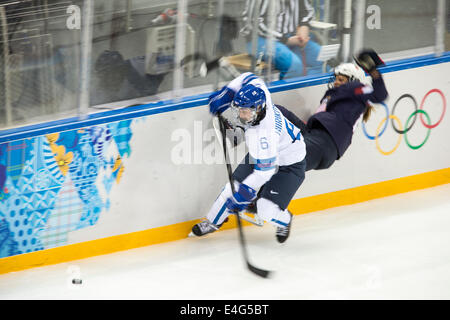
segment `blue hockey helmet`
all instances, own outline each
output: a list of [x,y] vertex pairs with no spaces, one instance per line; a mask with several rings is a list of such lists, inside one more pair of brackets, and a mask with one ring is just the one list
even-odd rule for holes
[[[262,89],[251,84],[247,84],[242,87],[235,95],[231,105],[239,119],[244,125],[254,125],[258,123],[263,118],[265,114],[266,102],[266,97],[265,93]],[[250,109],[251,116],[245,120],[239,116],[240,111],[239,110],[244,108]]]

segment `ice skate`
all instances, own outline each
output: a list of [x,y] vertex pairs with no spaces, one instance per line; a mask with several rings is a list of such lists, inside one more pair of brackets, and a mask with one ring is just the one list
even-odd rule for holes
[[204,220],[199,223],[193,226],[192,230],[192,234],[196,236],[203,236],[209,233],[211,233],[218,230],[220,228],[207,220]]
[[260,218],[257,214],[257,210],[256,201],[255,199],[251,204],[249,204],[247,208],[243,211],[239,213],[240,218],[255,225],[260,227],[264,225],[264,220]]
[[277,227],[276,232],[276,237],[278,242],[280,243],[284,243],[287,239],[289,237],[290,231],[291,226],[293,217],[291,213],[289,212],[288,212],[291,218],[289,224],[285,227],[280,227],[282,226]]
[[224,222],[219,225],[216,225],[207,220],[204,220],[197,224],[193,226],[192,231],[189,235],[190,236],[194,236],[192,235],[199,236],[203,236],[209,233],[211,233],[218,230],[223,224],[223,223],[228,222],[228,217],[227,217]]

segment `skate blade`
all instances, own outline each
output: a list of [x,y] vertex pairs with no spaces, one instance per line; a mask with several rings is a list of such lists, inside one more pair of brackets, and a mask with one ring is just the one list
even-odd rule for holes
[[239,213],[239,215],[241,219],[246,221],[254,225],[261,227],[264,225],[264,220],[263,220],[259,218],[251,217],[244,213]]

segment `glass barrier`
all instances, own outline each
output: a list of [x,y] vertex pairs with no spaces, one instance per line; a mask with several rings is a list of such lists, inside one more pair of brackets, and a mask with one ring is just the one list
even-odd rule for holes
[[0,119],[0,128],[45,119],[53,119],[55,114],[63,114],[76,110],[79,96],[80,66],[80,21],[81,10],[80,6],[72,6],[70,1],[46,2],[37,5],[36,1],[2,1],[0,8]]
[[340,47],[338,35],[338,25],[329,21],[330,1],[278,1],[256,0],[223,0],[218,2],[214,10],[209,10],[207,17],[195,11],[194,1],[190,1],[189,11],[195,13],[190,19],[198,42],[197,49],[205,58],[209,62],[220,59],[220,67],[195,81],[187,81],[188,87],[191,83],[202,84],[214,83],[214,90],[220,82],[229,80],[240,73],[250,71],[261,76],[268,82],[279,80],[320,74],[330,71],[332,65],[336,64]]
[[448,11],[443,0],[422,1],[418,0],[333,0],[131,0],[28,0],[18,1],[0,1],[0,129],[57,119],[75,115],[82,117],[89,113],[210,92],[217,89],[240,73],[250,71],[262,77],[269,83],[276,80],[292,80],[329,72],[339,63],[352,61],[352,56],[363,47],[372,47],[389,60],[448,50]]
[[[90,106],[101,109],[114,107],[114,102],[153,96],[160,92],[170,92],[173,88],[173,78],[175,67],[175,58],[178,29],[177,21],[178,13],[177,3],[167,3],[167,1],[124,1],[96,0],[95,4],[93,24],[92,47],[92,60],[90,94]],[[120,103],[117,106],[138,103],[139,101]],[[187,37],[193,38],[189,31],[185,32]],[[148,102],[153,99],[143,99]]]
[[389,54],[390,59],[403,56],[401,52],[412,55],[428,54],[433,52],[436,44],[436,35],[437,1],[405,0],[397,0],[393,1],[383,0],[366,0],[366,16],[363,45],[375,48],[382,54]]

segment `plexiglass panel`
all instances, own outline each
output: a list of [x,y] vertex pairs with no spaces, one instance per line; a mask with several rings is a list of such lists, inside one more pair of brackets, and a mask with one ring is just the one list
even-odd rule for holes
[[389,0],[367,0],[366,5],[367,9],[366,14],[366,26],[364,34],[364,44],[378,49],[380,53],[389,53],[408,50],[416,50],[430,47],[434,47],[435,43],[437,8],[437,1],[405,0],[387,1]]
[[64,114],[77,109],[79,95],[81,40],[81,18],[82,6],[74,5],[68,1],[2,1],[0,8],[0,84],[0,127],[13,125],[54,118],[58,114]]
[[31,0],[0,2],[0,128],[8,128],[77,115],[82,117],[90,113],[157,101],[190,96],[215,90],[242,72],[250,71],[264,78],[268,83],[279,80],[292,81],[329,72],[339,63],[352,60],[352,56],[364,47],[371,47],[391,60],[448,50],[448,11],[443,0],[420,1],[416,0],[171,0]]

